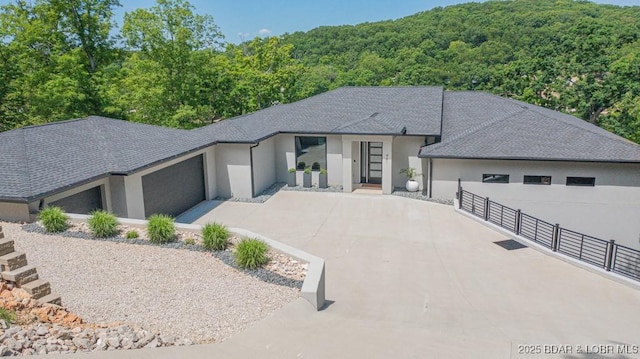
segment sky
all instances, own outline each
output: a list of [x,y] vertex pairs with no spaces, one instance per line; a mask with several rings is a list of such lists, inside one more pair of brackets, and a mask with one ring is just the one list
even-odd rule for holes
[[[201,14],[210,14],[225,36],[225,41],[237,43],[259,36],[275,36],[298,31],[307,31],[320,26],[340,25],[396,19],[440,6],[444,7],[469,1],[453,0],[189,0],[195,8],[195,12]],[[116,12],[116,20],[121,26],[124,13],[138,8],[147,8],[155,5],[155,0],[120,0],[122,6]],[[640,5],[640,0],[598,0],[594,2],[625,6]],[[0,0],[0,6],[12,2],[12,0]]]

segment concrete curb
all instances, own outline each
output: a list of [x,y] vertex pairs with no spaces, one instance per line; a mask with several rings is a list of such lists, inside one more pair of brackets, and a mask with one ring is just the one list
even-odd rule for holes
[[[239,228],[229,228],[229,231],[241,236],[256,238],[261,240],[268,244],[272,249],[295,258],[301,261],[308,263],[307,273],[302,286],[301,293],[302,298],[306,300],[317,310],[321,310],[325,304],[325,263],[324,259],[314,256],[306,252],[253,232]],[[117,218],[118,222],[131,227],[144,228],[147,224],[146,220],[122,218]],[[201,231],[202,225],[175,223],[175,229],[195,231]],[[87,221],[90,215],[68,214],[71,222],[76,223],[82,223]]]
[[505,229],[463,210],[458,208],[458,202],[457,198],[454,202],[454,210],[458,213],[479,223],[499,233],[511,238],[520,243],[539,252],[576,266],[614,281],[640,291],[640,282],[638,282],[626,277],[589,264],[568,256],[555,252],[548,248]]

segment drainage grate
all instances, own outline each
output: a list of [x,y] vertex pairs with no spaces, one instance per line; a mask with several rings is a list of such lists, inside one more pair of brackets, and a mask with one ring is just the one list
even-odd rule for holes
[[508,240],[499,241],[494,243],[502,247],[507,250],[514,250],[518,249],[527,248],[527,246],[520,243],[512,239],[508,239]]

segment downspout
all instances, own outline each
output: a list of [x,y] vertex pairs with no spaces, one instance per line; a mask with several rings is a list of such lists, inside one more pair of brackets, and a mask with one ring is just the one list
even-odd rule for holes
[[431,199],[432,197],[432,192],[433,174],[432,176],[433,169],[433,165],[432,158],[429,158],[429,162],[428,167],[429,165],[428,178],[428,198]]
[[250,162],[251,180],[251,184],[252,198],[256,197],[254,179],[254,173],[253,154],[253,149],[259,146],[260,144],[259,142],[254,145],[250,146]]

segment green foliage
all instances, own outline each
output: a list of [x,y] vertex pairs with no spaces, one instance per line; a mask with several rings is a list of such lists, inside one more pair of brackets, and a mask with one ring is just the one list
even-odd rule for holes
[[288,171],[288,173],[295,173],[296,171],[296,169],[294,168],[289,168]]
[[399,173],[402,174],[406,175],[407,179],[412,180],[413,180],[417,173],[416,174],[416,169],[412,167],[408,167],[400,170]]
[[14,322],[16,318],[15,312],[11,310],[7,309],[3,307],[0,307],[0,320],[2,320],[8,325]]
[[327,174],[327,170],[324,168],[320,168],[320,173],[321,175],[325,175]]
[[54,233],[65,231],[69,227],[68,221],[68,217],[60,207],[54,206],[50,206],[43,209],[40,213],[38,218],[41,222],[47,232]]
[[[158,0],[154,7],[127,12],[120,33],[112,31],[118,0],[49,0],[11,3],[0,8],[0,131],[94,114],[177,128],[192,128],[281,103],[289,103],[343,86],[392,86],[419,85],[442,86],[449,90],[480,90],[569,113],[637,142],[640,137],[640,116],[637,105],[640,94],[639,62],[640,54],[640,6],[621,7],[582,1],[538,0],[490,1],[437,8],[393,21],[372,22],[353,26],[327,26],[277,37],[258,38],[239,44],[222,44],[222,34],[211,16],[194,14],[194,7],[185,0]],[[125,48],[115,45],[118,37]]]
[[98,210],[91,213],[91,216],[88,221],[88,225],[90,230],[95,237],[101,238],[114,237],[118,232],[117,228],[118,224],[116,217],[112,214],[103,210]]
[[193,238],[186,238],[184,242],[186,243],[184,244],[191,245],[195,245],[196,243],[195,239]]
[[267,244],[264,242],[254,238],[245,238],[238,243],[234,254],[237,265],[242,268],[251,270],[264,266],[268,261],[267,253],[269,248]]
[[130,230],[126,232],[126,238],[129,239],[135,239],[139,237],[139,235],[137,231],[133,230]]
[[156,244],[161,244],[171,242],[175,240],[175,227],[173,218],[169,216],[162,214],[155,214],[149,217],[147,227],[147,231],[149,238],[150,242]]
[[304,173],[307,174],[311,174],[311,167],[307,167],[304,169]]
[[229,231],[224,225],[217,223],[208,223],[203,226],[202,232],[203,240],[203,247],[208,250],[217,250],[217,251],[226,249],[229,243],[228,239],[230,235]]

